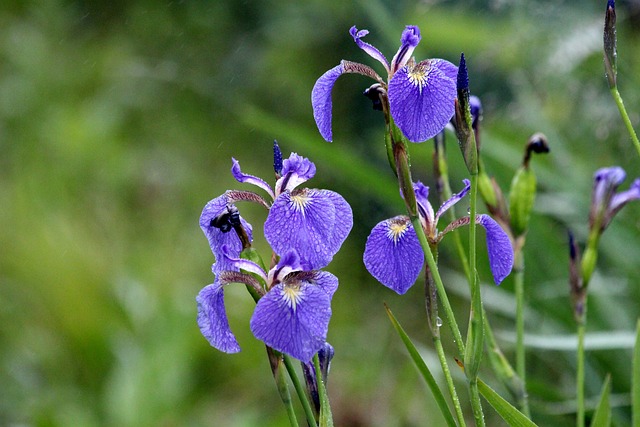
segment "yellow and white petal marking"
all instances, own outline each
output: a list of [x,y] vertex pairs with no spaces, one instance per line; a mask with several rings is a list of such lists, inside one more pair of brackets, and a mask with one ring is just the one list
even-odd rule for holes
[[409,226],[409,221],[405,218],[396,218],[388,220],[388,225],[387,236],[391,241],[392,239],[395,245],[405,233]]
[[296,191],[290,194],[290,199],[293,204],[295,210],[301,212],[304,216],[305,209],[311,200],[309,196],[307,191],[301,190],[303,191]]
[[407,76],[411,84],[418,87],[420,94],[423,88],[428,82],[428,74],[429,68],[428,64],[420,63],[413,67],[408,70]]
[[285,301],[290,308],[295,312],[297,306],[299,302],[303,300],[303,296],[301,291],[301,287],[299,285],[295,285],[285,284],[283,287],[283,294]]

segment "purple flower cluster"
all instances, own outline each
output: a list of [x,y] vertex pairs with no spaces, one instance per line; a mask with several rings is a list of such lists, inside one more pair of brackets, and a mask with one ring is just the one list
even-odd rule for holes
[[[232,353],[240,351],[239,345],[229,326],[224,301],[223,287],[229,283],[244,283],[252,288],[259,297],[250,325],[253,334],[270,347],[306,362],[325,345],[331,310],[331,299],[338,286],[338,280],[333,274],[319,270],[328,265],[346,238],[353,225],[351,208],[342,196],[332,191],[296,187],[315,176],[315,165],[307,159],[293,153],[283,161],[278,145],[274,144],[274,163],[277,179],[274,189],[262,179],[242,172],[238,161],[233,159],[232,173],[238,182],[253,184],[265,190],[271,200],[268,202],[256,193],[245,191],[229,191],[206,204],[200,218],[200,226],[208,240],[216,261],[211,268],[215,278],[214,283],[203,288],[197,297],[198,309],[197,321],[202,333],[212,346],[223,352]],[[264,226],[265,238],[279,258],[277,264],[267,271],[255,262],[241,258],[241,252],[251,244],[253,227],[240,216],[235,204],[239,201],[257,202],[270,209]]]
[[324,73],[316,82],[312,91],[312,103],[315,121],[323,138],[328,141],[332,141],[332,104],[331,93],[337,78],[346,73],[355,73],[367,76],[377,81],[378,90],[386,94],[391,116],[404,135],[412,142],[421,142],[431,138],[443,130],[454,114],[454,101],[456,93],[457,66],[443,59],[428,59],[417,63],[412,57],[413,52],[422,38],[418,26],[406,26],[401,37],[401,45],[390,64],[379,49],[361,40],[368,34],[368,30],[358,30],[355,26],[350,29],[350,33],[358,47],[383,65],[388,76],[386,81],[367,65],[343,60],[340,64]]
[[[409,217],[405,216],[397,216],[378,223],[373,229],[367,240],[364,255],[364,262],[367,269],[377,280],[399,294],[403,294],[414,284],[424,264],[424,253]],[[442,232],[438,231],[437,227],[440,216],[467,194],[470,188],[470,181],[464,180],[465,187],[447,201],[435,212],[428,200],[429,188],[420,182],[414,183],[414,190],[416,197],[421,225],[430,244],[437,245],[444,235],[452,230],[469,223],[470,219],[466,217],[461,218],[448,225]],[[505,231],[488,215],[477,215],[475,221],[486,229],[488,254],[490,266],[495,283],[498,284],[511,273],[514,259],[514,252],[509,238]]]

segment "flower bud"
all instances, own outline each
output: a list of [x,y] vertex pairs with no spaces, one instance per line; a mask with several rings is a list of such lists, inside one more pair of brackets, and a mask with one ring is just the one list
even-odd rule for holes
[[604,59],[605,71],[610,89],[616,87],[617,66],[616,59],[617,55],[616,42],[616,25],[615,0],[608,0],[605,16],[605,20],[603,37],[604,47]]
[[470,110],[468,74],[464,54],[461,54],[460,64],[458,68],[457,83],[457,98],[455,102],[455,109],[454,124],[456,133],[465,163],[470,174],[475,175],[478,173],[478,155],[474,132],[472,129],[472,119]]

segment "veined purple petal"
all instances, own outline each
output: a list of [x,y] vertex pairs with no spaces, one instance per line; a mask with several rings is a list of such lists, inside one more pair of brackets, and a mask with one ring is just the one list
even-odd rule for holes
[[330,299],[327,293],[320,288],[308,283],[300,282],[298,283],[281,283],[275,286],[263,297],[258,301],[250,323],[251,330],[256,337],[272,348],[305,362],[309,362],[312,358],[323,346],[325,342],[331,315]]
[[486,231],[486,238],[489,262],[493,277],[497,286],[510,274],[512,269],[514,260],[514,254],[510,239],[504,230],[500,226],[500,225],[489,216],[484,214],[476,216],[476,223],[482,225]]
[[365,51],[369,55],[380,62],[385,68],[388,73],[390,69],[388,62],[386,58],[378,49],[371,45],[361,40],[365,36],[370,32],[367,30],[359,30],[354,26],[350,28],[350,33],[358,47]]
[[413,184],[413,188],[415,193],[420,215],[428,227],[431,228],[435,227],[435,217],[432,205],[428,202],[429,187],[424,185],[422,182],[418,181]]
[[327,245],[328,250],[334,254],[338,252],[341,246],[352,229],[353,223],[353,215],[351,207],[345,199],[339,194],[330,190],[317,190],[320,195],[327,198],[332,202],[335,209],[335,221]]
[[291,153],[290,157],[284,160],[281,176],[276,183],[276,194],[278,195],[287,190],[291,190],[315,176],[316,170],[315,164],[307,158],[301,156],[296,153]]
[[414,229],[408,218],[404,216],[398,216],[378,223],[373,229],[367,240],[363,259],[365,266],[371,275],[381,283],[399,294],[404,294],[415,282],[422,268],[424,261],[424,257],[421,247]]
[[332,129],[331,125],[332,121],[332,90],[337,78],[343,74],[344,70],[343,64],[340,64],[326,72],[317,80],[312,90],[311,100],[315,120],[319,131],[322,137],[328,142],[332,142]]
[[391,114],[396,124],[411,142],[421,142],[431,138],[443,130],[454,114],[454,100],[456,96],[456,83],[446,73],[452,68],[442,60],[423,61],[411,68],[405,66],[396,72],[389,83],[388,94]]
[[421,39],[420,31],[418,26],[408,25],[403,32],[401,38],[401,46],[391,61],[390,72],[391,76],[399,69],[405,65],[411,57],[415,48],[419,43]]
[[268,283],[274,283],[282,281],[287,275],[293,272],[303,270],[303,267],[300,261],[300,258],[297,252],[293,249],[283,253],[277,265],[269,271],[269,279]]
[[455,194],[448,200],[443,203],[441,207],[437,211],[435,216],[437,221],[441,215],[463,198],[466,196],[470,189],[470,182],[468,179],[464,179],[463,182],[465,186],[463,188],[459,193]]
[[317,190],[304,188],[291,192],[287,191],[278,196],[271,208],[264,227],[266,240],[277,254],[282,254],[291,249],[296,250],[301,259],[301,264],[305,265],[312,269],[320,269],[328,264],[337,250],[334,232],[336,221],[336,206],[331,198],[326,195],[326,190]]
[[[225,233],[219,228],[212,226],[211,222],[216,218],[227,210],[228,200],[226,193],[207,203],[204,208],[200,217],[199,224],[209,242],[210,247],[216,259],[216,271],[233,270],[232,265],[223,257],[222,247],[226,245],[228,249],[228,253],[233,257],[239,257],[242,250],[242,244],[237,234],[233,229]],[[252,239],[252,229],[250,224],[241,217],[241,222],[247,233],[250,239]]]
[[234,158],[232,158],[233,165],[231,171],[234,177],[238,182],[245,183],[249,183],[257,186],[263,189],[270,195],[272,199],[275,197],[272,189],[270,185],[260,178],[252,175],[242,173],[239,162]]
[[236,353],[240,351],[239,345],[229,326],[224,303],[223,287],[217,280],[212,284],[208,285],[201,290],[196,298],[198,310],[197,318],[197,322],[201,332],[213,347],[223,352],[230,353]]
[[284,282],[291,281],[296,281],[308,283],[319,286],[323,290],[324,290],[331,299],[338,287],[338,278],[334,275],[328,272],[320,270],[314,270],[312,271],[304,271],[296,272],[287,278]]
[[239,258],[239,255],[234,255],[231,251],[227,245],[223,245],[222,250],[222,256],[229,267],[224,270],[220,270],[219,267],[214,267],[218,272],[223,271],[238,271],[242,270],[258,275],[263,278],[266,283],[267,279],[267,276],[264,270],[256,263],[247,259]]

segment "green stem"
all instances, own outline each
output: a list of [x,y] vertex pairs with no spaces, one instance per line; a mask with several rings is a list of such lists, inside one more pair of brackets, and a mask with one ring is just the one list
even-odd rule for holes
[[481,404],[480,394],[478,388],[478,377],[470,381],[469,385],[471,400],[472,409],[475,421],[477,426],[485,426],[484,417]]
[[443,347],[441,340],[439,336],[434,336],[433,340],[447,385],[454,407],[459,427],[466,426],[466,424],[459,399],[456,391]]
[[289,420],[292,427],[298,427],[298,424],[290,393],[288,384],[284,373],[282,355],[278,352],[269,347],[266,347],[272,371],[279,395],[286,409]]
[[434,258],[418,216],[415,215],[410,217],[413,226],[425,255],[428,267],[433,275],[434,282],[438,293],[438,297],[444,311],[444,319],[451,331],[458,351],[459,357],[464,357],[465,348],[464,343],[445,289]]
[[310,426],[315,426],[317,425],[313,410],[308,399],[305,389],[298,377],[297,373],[294,366],[294,363],[290,356],[284,354],[284,363],[295,389],[303,408],[307,421]]
[[469,267],[472,281],[471,292],[471,307],[465,357],[465,372],[469,380],[471,403],[476,424],[476,426],[484,426],[484,419],[477,382],[477,375],[483,351],[484,337],[483,307],[482,305],[479,278],[476,269],[476,221],[475,223],[477,200],[477,190],[478,174],[471,174],[470,205],[469,240]]
[[619,110],[624,123],[631,137],[633,144],[640,156],[640,143],[633,127],[630,119],[628,115],[622,99],[616,85],[611,89],[611,93],[614,99]]
[[519,406],[523,413],[530,418],[530,412],[526,390],[526,369],[525,356],[524,331],[524,255],[521,247],[516,249],[514,256],[514,280],[516,303],[516,371],[522,383],[523,389],[523,393],[519,399]]
[[578,323],[577,332],[578,337],[577,360],[576,398],[577,404],[577,410],[576,427],[585,427],[585,396],[584,392],[585,370],[584,362],[585,364],[584,346],[586,315],[586,311],[583,315],[582,321]]

